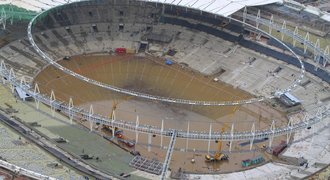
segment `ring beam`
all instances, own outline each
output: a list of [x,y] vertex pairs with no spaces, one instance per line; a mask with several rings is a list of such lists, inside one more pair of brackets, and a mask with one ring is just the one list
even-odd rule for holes
[[[69,117],[86,119],[92,123],[98,123],[127,130],[141,133],[161,135],[164,136],[171,137],[174,129],[166,129],[155,126],[134,123],[121,120],[113,120],[98,114],[90,114],[90,112],[83,109],[71,106],[71,105],[61,101],[52,99],[48,96],[37,92],[29,85],[22,80],[26,78],[23,75],[20,80],[15,74],[12,68],[8,69],[6,64],[2,60],[0,68],[0,75],[4,79],[3,83],[11,86],[9,87],[19,87],[25,92],[33,96],[36,102],[40,102],[62,112]],[[272,128],[265,130],[255,130],[255,132],[227,132],[223,133],[219,132],[212,132],[211,134],[204,132],[198,132],[196,131],[192,132],[180,130],[177,130],[177,138],[200,140],[211,140],[234,141],[248,140],[257,139],[272,138],[292,133],[311,126],[321,121],[328,116],[330,116],[330,105],[327,107],[321,107],[313,117],[309,117],[302,121],[290,124],[290,126],[276,128]]]
[[[297,59],[301,65],[300,74],[297,79],[292,82],[289,87],[281,91],[275,92],[275,95],[271,95],[264,97],[258,97],[244,100],[232,101],[209,101],[193,100],[172,98],[153,95],[148,94],[129,90],[121,88],[97,81],[86,77],[67,68],[66,68],[59,64],[54,60],[45,52],[44,52],[38,47],[33,38],[32,31],[32,27],[34,23],[35,23],[39,16],[41,16],[51,10],[58,7],[68,5],[66,4],[51,8],[46,11],[40,13],[31,20],[28,26],[27,32],[28,34],[28,38],[31,44],[34,49],[43,59],[49,63],[62,71],[67,74],[75,77],[81,80],[100,87],[116,92],[147,99],[161,101],[170,103],[185,104],[189,105],[212,106],[233,106],[261,102],[267,99],[272,99],[286,92],[290,92],[294,88],[301,82],[304,76],[305,70],[304,65],[302,61],[298,55],[290,48],[284,43],[279,40],[270,34],[260,29],[242,21],[230,17],[229,20],[235,21],[265,34],[274,39],[288,49]],[[258,18],[255,20],[258,22]]]

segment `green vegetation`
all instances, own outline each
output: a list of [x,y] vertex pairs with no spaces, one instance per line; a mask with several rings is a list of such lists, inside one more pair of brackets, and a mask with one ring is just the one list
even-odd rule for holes
[[2,4],[4,5],[0,5],[0,14],[5,13],[8,20],[13,20],[13,21],[17,20],[28,21],[32,19],[36,14],[37,16],[37,12],[24,9],[11,4]]

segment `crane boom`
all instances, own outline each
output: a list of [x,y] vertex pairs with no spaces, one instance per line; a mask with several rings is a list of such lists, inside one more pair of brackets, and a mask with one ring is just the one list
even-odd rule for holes
[[[228,160],[228,155],[222,153],[222,142],[223,144],[222,140],[221,140],[216,141],[218,142],[218,147],[217,151],[214,156],[209,155],[209,154],[205,156],[205,159],[208,161],[215,161]],[[223,134],[226,130],[228,127],[229,126],[224,123],[223,122],[223,126],[221,130],[221,134]],[[237,110],[238,106],[235,106],[232,113],[231,114],[231,118],[232,120],[233,116]]]

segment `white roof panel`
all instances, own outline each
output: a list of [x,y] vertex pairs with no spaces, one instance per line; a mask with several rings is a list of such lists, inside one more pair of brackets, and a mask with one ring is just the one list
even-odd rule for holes
[[[180,0],[182,1],[178,1],[180,2],[175,5],[186,6],[191,7],[189,6],[195,2],[197,1],[195,0]],[[174,2],[173,4],[175,4]]]
[[292,101],[297,102],[295,103],[300,103],[301,101],[291,94],[292,93],[287,92],[283,94],[290,99]]
[[323,14],[325,15],[321,16],[322,19],[327,21],[330,22],[330,14]]
[[202,1],[197,1],[194,6],[196,9],[204,9],[210,6],[212,6],[215,0],[206,0]]
[[[283,0],[145,0],[147,1],[163,3],[171,4],[175,5],[186,6],[192,8],[217,14],[223,16],[228,16],[245,7],[246,6],[256,6],[269,4],[278,2],[279,3],[283,3]],[[47,9],[53,6],[64,4],[67,0],[0,0],[0,4],[7,3],[11,3],[18,6],[31,10],[37,11],[41,11],[43,9]],[[79,0],[71,0],[71,2],[77,1]]]
[[185,6],[197,9],[214,13],[223,16],[228,16],[245,7],[246,6],[257,6],[275,3],[283,3],[283,0],[150,0],[148,1],[157,2],[164,2],[170,4]]
[[226,17],[229,16],[239,10],[245,7],[246,6],[238,3],[230,3],[225,7],[224,7],[216,12],[215,13]]

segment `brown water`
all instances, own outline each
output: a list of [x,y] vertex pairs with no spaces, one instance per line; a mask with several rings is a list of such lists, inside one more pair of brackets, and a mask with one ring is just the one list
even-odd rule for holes
[[[141,124],[148,124],[160,127],[163,119],[165,128],[173,128],[186,130],[190,123],[190,131],[203,131],[208,132],[212,123],[212,132],[216,131],[220,132],[222,127],[226,126],[225,131],[229,131],[231,124],[235,124],[235,131],[250,131],[254,122],[257,129],[269,129],[272,118],[277,120],[276,127],[285,125],[287,121],[284,114],[280,113],[263,103],[253,104],[235,107],[209,106],[205,107],[188,105],[178,105],[141,99],[120,94],[86,83],[64,73],[51,66],[41,72],[35,79],[42,92],[50,94],[50,90],[54,90],[57,99],[65,101],[72,97],[75,105],[83,107],[87,110],[92,103],[95,113],[106,115],[110,114],[115,103],[116,105],[116,118],[135,122],[137,115]],[[102,55],[93,56],[76,56],[67,61],[62,60],[59,63],[68,68],[89,78],[119,87],[160,96],[195,100],[224,101],[248,99],[254,97],[248,93],[221,82],[213,82],[213,77],[207,77],[186,67],[176,64],[171,66],[165,65],[165,59],[153,57],[139,57],[131,55],[120,56]],[[204,159],[205,153],[181,152],[176,152],[171,167],[177,169],[181,167],[188,171],[203,172],[219,171],[221,172],[237,170],[241,169],[240,162],[244,159],[250,158],[263,153],[246,153],[230,154],[230,161],[219,164],[205,164]],[[152,158],[159,158],[162,162],[167,150],[159,149],[160,137],[152,137],[152,152],[148,152],[147,143],[147,135],[140,134],[136,148],[145,156]],[[188,141],[188,147],[189,151],[197,150],[208,151],[208,141]],[[187,141],[178,139],[175,147],[179,150],[187,147]],[[249,146],[241,147],[238,142],[233,145],[233,150],[246,150]],[[210,142],[210,151],[214,151],[218,148],[216,142]],[[135,139],[135,133],[125,132],[126,136],[131,139]],[[169,139],[164,137],[162,145],[167,146]],[[189,163],[192,157],[196,158],[197,164]],[[228,150],[224,142],[223,149]]]

